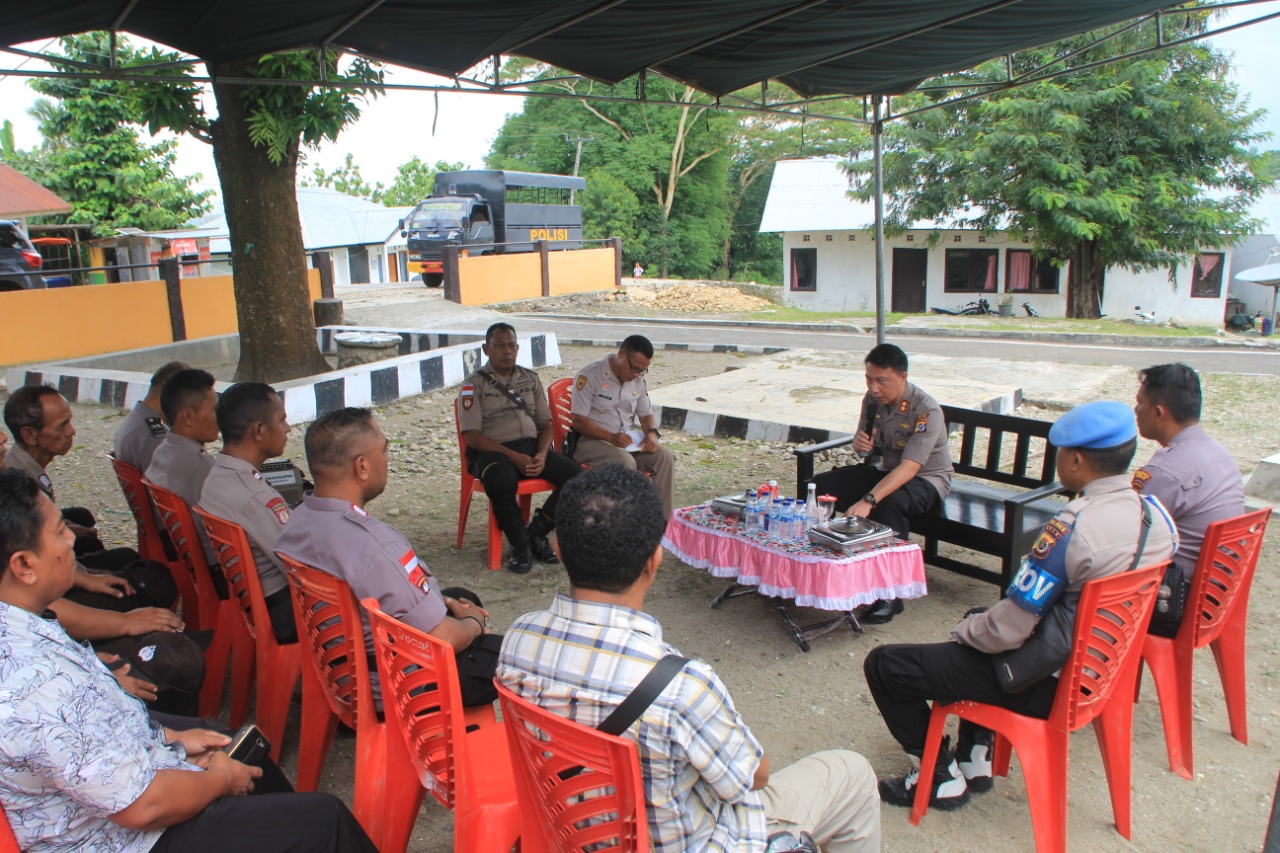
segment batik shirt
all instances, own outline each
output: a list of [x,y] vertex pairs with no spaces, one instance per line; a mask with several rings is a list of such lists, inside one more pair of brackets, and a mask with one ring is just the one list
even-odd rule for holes
[[[707,663],[692,659],[624,735],[638,744],[653,849],[662,853],[764,851],[767,821],[758,793],[750,790],[764,751],[737,712],[725,686]],[[504,638],[496,677],[518,695],[546,709],[594,728],[632,691],[662,657],[679,652],[662,641],[661,625],[650,615],[627,607],[582,601],[559,593],[548,611],[529,613],[515,621]]]
[[125,692],[89,647],[72,640],[55,620],[0,602],[0,759],[0,800],[22,850],[34,853],[74,850],[145,852],[155,844],[163,830],[140,831],[117,826],[108,818],[139,800],[160,769],[202,770],[186,762],[181,744],[166,744],[163,730],[152,722],[143,703]]

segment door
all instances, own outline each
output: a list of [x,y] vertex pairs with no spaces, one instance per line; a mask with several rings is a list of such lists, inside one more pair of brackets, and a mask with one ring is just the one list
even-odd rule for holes
[[901,313],[923,313],[926,309],[926,283],[927,249],[895,248],[893,249],[892,268],[892,280],[891,311]]

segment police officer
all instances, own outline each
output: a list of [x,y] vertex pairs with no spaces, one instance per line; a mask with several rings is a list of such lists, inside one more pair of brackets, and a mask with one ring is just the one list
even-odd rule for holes
[[141,472],[145,472],[150,463],[153,453],[163,440],[168,431],[162,416],[161,394],[163,386],[168,379],[179,371],[188,369],[188,365],[179,361],[172,361],[159,368],[151,378],[147,395],[135,405],[117,430],[113,440],[115,457],[135,467]]
[[[1173,562],[1182,572],[1187,584],[1191,581],[1208,525],[1244,514],[1244,495],[1241,474],[1229,452],[1206,433],[1199,422],[1202,404],[1201,384],[1195,371],[1185,364],[1163,364],[1139,371],[1139,385],[1134,409],[1139,434],[1162,445],[1145,465],[1137,470],[1131,484],[1141,494],[1155,496],[1168,509],[1177,526],[1181,543]],[[1176,636],[1179,622],[1163,618],[1159,602],[1148,631],[1161,636]]]
[[[818,494],[835,496],[837,510],[886,524],[903,540],[910,535],[910,516],[926,513],[941,505],[949,492],[953,469],[947,444],[947,430],[941,407],[932,397],[908,381],[908,358],[903,350],[891,344],[880,344],[870,351],[864,361],[867,392],[863,399],[853,448],[867,460],[862,464],[837,468],[814,477]],[[905,609],[900,599],[876,601],[859,618],[869,624],[885,624]]]
[[[322,416],[308,427],[305,439],[308,467],[315,480],[315,489],[292,514],[275,546],[280,553],[346,581],[358,599],[375,598],[382,611],[449,644],[455,649],[464,705],[490,704],[497,698],[493,682],[502,635],[487,633],[487,614],[473,594],[463,589],[444,589],[402,533],[370,515],[365,506],[384,491],[388,474],[387,440],[368,408],[344,408]],[[363,615],[367,653],[373,655],[373,637]],[[375,699],[380,694],[375,674]]]
[[[94,514],[84,507],[66,507],[59,510],[75,536],[74,550],[78,559],[73,588],[66,596],[87,606],[126,612],[143,606],[168,607],[177,597],[177,588],[167,567],[159,562],[141,559],[135,550],[123,547],[106,549],[97,534]],[[76,434],[71,406],[56,389],[48,386],[25,386],[14,391],[4,406],[4,420],[16,441],[4,458],[4,467],[21,470],[36,482],[47,498],[56,503],[54,484],[46,468],[54,459],[71,452]]]
[[220,396],[215,409],[217,424],[223,438],[223,450],[215,458],[201,491],[199,506],[210,514],[240,525],[248,538],[275,636],[282,643],[297,642],[296,626],[283,565],[276,553],[276,543],[289,517],[289,510],[284,498],[264,480],[259,469],[267,460],[284,453],[290,428],[282,400],[271,387],[262,383],[244,382],[232,386]]
[[[1133,413],[1123,403],[1103,401],[1079,405],[1054,423],[1048,438],[1057,448],[1057,473],[1062,484],[1078,495],[1045,527],[1002,600],[989,609],[971,611],[951,632],[953,643],[885,645],[872,650],[863,664],[868,686],[888,729],[916,764],[922,754],[930,717],[930,702],[950,703],[965,699],[994,705],[1045,720],[1052,709],[1057,687],[1057,676],[1048,676],[1018,692],[1007,692],[996,675],[997,654],[1020,648],[1032,635],[1041,619],[1054,607],[1071,606],[1085,581],[1128,570],[1166,560],[1177,548],[1176,530],[1158,501],[1149,500],[1146,512],[1126,473],[1137,446]],[[944,741],[931,787],[931,807],[956,808],[966,803],[971,792],[991,789],[990,732],[962,722],[958,748],[954,757]],[[913,802],[919,773],[915,770],[902,777],[882,779],[879,786],[882,801],[909,807]],[[1143,541],[1144,516],[1151,519]]]
[[506,565],[514,573],[530,572],[534,558],[546,564],[559,563],[546,536],[554,529],[557,492],[553,492],[526,528],[516,497],[519,479],[542,477],[558,488],[582,470],[578,464],[549,448],[552,436],[551,415],[545,392],[536,372],[515,364],[519,347],[514,327],[502,322],[490,326],[482,349],[489,361],[464,381],[458,395],[458,421],[468,448],[467,464],[471,473],[482,481],[497,522],[512,547]]
[[[644,380],[654,353],[652,342],[640,335],[631,335],[624,340],[615,354],[587,365],[576,375],[572,399],[572,428],[578,435],[575,446],[569,455],[576,461],[589,467],[614,462],[649,474],[662,499],[664,513],[669,516],[673,507],[674,453],[659,444],[660,434]],[[638,424],[641,437],[636,441],[629,432]]]

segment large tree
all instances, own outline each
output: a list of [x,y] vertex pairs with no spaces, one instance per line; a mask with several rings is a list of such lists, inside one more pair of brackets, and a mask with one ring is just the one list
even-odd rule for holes
[[[1170,268],[1189,262],[1202,246],[1212,246],[1257,227],[1247,212],[1263,186],[1252,170],[1257,159],[1247,148],[1262,137],[1252,130],[1260,115],[1245,106],[1229,78],[1229,59],[1201,43],[1189,43],[1134,59],[1120,60],[988,97],[930,110],[887,125],[884,164],[890,228],[902,229],[919,219],[937,219],[953,225],[1028,236],[1039,258],[1068,266],[1068,317],[1096,317],[1100,313],[1105,269],[1116,265],[1134,269]],[[1079,52],[1097,33],[1019,55],[1013,64],[1017,74],[1058,60],[1056,68],[1083,66],[1152,40],[1150,32],[1140,29],[1118,34],[1100,46]],[[1204,31],[1204,12],[1165,17],[1166,39]],[[993,79],[999,69],[985,65],[955,82]],[[864,178],[871,170],[865,157],[850,166]],[[927,97],[917,94],[909,104],[923,106]],[[870,195],[869,180],[860,192]]]
[[[211,64],[208,70],[216,80],[264,80],[264,84],[216,82],[211,86],[219,115],[211,119],[202,109],[203,88],[195,83],[149,82],[140,78],[150,73],[171,77],[180,56],[154,47],[131,53],[119,67],[135,76],[120,94],[131,118],[146,123],[153,135],[164,128],[187,134],[212,146],[230,233],[234,284],[240,339],[240,357],[235,379],[277,381],[323,372],[329,368],[316,345],[307,286],[307,271],[295,190],[300,148],[335,139],[344,126],[359,117],[358,103],[366,96],[377,93],[383,77],[379,65],[361,58],[351,59],[340,71],[337,54],[299,51]],[[98,68],[106,78],[117,71],[97,54],[86,65],[53,63],[58,70],[81,74]],[[105,39],[92,34],[62,39],[65,55],[72,56],[85,39]],[[320,88],[299,83],[279,86],[265,81],[309,81],[321,78],[322,64],[325,77],[337,86]]]
[[[153,230],[177,228],[207,210],[210,192],[193,189],[196,177],[180,178],[173,172],[177,145],[172,139],[149,145],[140,140],[138,124],[127,95],[128,84],[106,79],[47,78],[31,80],[30,86],[44,97],[30,109],[43,139],[35,149],[17,150],[10,144],[0,157],[35,181],[67,200],[74,209],[57,220],[93,225],[98,234],[109,234],[121,226]],[[98,33],[63,40],[67,57],[95,64],[104,64],[110,52],[105,35]],[[138,52],[122,39],[117,55],[126,63],[138,62]]]

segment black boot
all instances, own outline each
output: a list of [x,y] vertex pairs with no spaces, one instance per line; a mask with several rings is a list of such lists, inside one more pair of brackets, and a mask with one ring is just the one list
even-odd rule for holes
[[532,520],[528,526],[527,533],[533,557],[543,564],[550,565],[559,565],[559,560],[547,537],[554,527],[554,520],[540,508],[535,512]]
[[957,751],[955,756],[960,770],[965,777],[968,789],[975,793],[990,791],[993,787],[992,765],[994,736],[991,730],[963,721],[959,727]]
[[522,524],[514,535],[508,534],[507,538],[510,544],[510,551],[504,563],[507,569],[513,573],[524,574],[532,570],[533,558],[528,535]]
[[[947,810],[958,808],[966,804],[970,797],[966,782],[949,747],[950,737],[944,739],[931,784],[929,807]],[[909,808],[913,806],[919,779],[919,763],[903,777],[892,777],[879,780],[878,787],[880,798],[884,802]],[[913,762],[919,761],[913,757]]]

